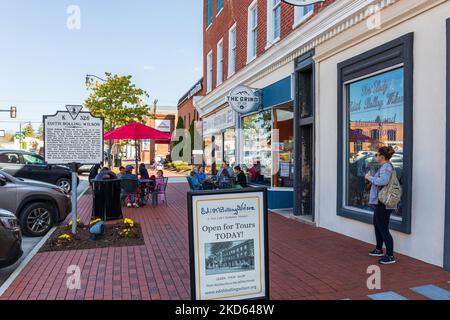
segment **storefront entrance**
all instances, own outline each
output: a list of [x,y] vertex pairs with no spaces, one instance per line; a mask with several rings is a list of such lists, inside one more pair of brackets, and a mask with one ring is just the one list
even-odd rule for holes
[[310,216],[312,221],[314,221],[314,157],[315,148],[314,127],[314,77],[312,53],[308,53],[297,60],[296,65],[296,105],[295,109],[296,143],[296,157],[295,166],[296,178],[294,183],[296,200],[294,204],[294,214],[301,216]]

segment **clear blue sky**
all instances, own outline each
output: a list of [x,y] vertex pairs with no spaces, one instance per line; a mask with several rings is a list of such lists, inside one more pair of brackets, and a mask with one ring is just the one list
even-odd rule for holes
[[[178,100],[202,75],[202,0],[196,0],[69,0],[0,0],[0,109],[8,109],[12,104],[18,107],[18,120],[42,121],[42,114],[52,114],[59,109],[63,109],[66,104],[81,104],[88,94],[85,88],[85,74],[103,75],[105,71],[120,74],[130,74],[137,85],[150,93],[150,101],[158,97],[161,105],[175,105]],[[66,23],[70,15],[66,11],[70,5],[78,5],[81,11],[81,30],[68,30]],[[0,129],[17,130],[19,125],[0,123]],[[9,115],[0,113],[0,121],[8,120]]]

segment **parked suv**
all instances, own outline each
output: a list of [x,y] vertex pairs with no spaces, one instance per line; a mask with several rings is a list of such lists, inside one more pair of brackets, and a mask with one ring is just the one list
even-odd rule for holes
[[71,190],[71,170],[67,167],[61,166],[49,165],[45,162],[44,158],[37,154],[20,150],[14,150],[0,149],[0,169],[13,176],[19,178],[30,179],[44,182],[56,185],[64,189],[69,193]]
[[2,209],[0,209],[0,268],[4,268],[13,264],[21,257],[23,253],[21,248],[22,240],[20,229],[16,217],[12,213]]
[[38,237],[44,235],[56,224],[64,220],[71,211],[71,205],[70,196],[60,187],[42,182],[16,178],[0,170],[0,207],[12,212],[17,216],[23,234],[32,237]]

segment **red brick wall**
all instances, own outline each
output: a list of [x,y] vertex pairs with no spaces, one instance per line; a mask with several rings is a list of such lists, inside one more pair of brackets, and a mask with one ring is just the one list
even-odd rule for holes
[[[203,12],[204,14],[203,63],[204,76],[206,88],[207,70],[207,55],[212,49],[213,55],[213,70],[212,85],[213,91],[216,86],[217,48],[217,44],[223,37],[223,53],[224,57],[223,66],[223,82],[228,78],[228,31],[236,22],[237,30],[237,51],[236,74],[241,69],[245,67],[247,63],[247,41],[248,7],[254,0],[224,0],[224,4],[223,11],[216,17],[216,11],[217,0],[213,0],[213,18],[212,23],[208,29],[207,22],[207,0],[203,0],[204,4]],[[258,35],[257,56],[264,54],[267,43],[267,0],[258,0]],[[281,41],[289,35],[293,31],[294,19],[294,7],[282,1],[281,8]],[[336,0],[327,0],[324,3],[315,5],[315,14]]]
[[[196,110],[193,105],[193,98],[189,98],[184,101],[179,105],[178,106],[178,112],[177,118],[175,122],[175,126],[177,125],[178,121],[178,117],[182,117],[184,120],[184,116],[186,120],[184,123],[184,128],[188,130],[190,125],[189,118],[191,122],[194,120],[200,120],[199,114]],[[199,96],[204,96],[205,94],[206,89],[205,88],[205,84],[203,84],[203,89],[199,92],[194,95]]]

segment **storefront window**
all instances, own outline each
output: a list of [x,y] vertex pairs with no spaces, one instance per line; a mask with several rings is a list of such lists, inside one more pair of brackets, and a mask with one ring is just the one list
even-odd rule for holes
[[[381,146],[391,146],[397,151],[391,161],[402,185],[403,181],[404,117],[404,68],[397,69],[389,71],[347,84],[346,88],[347,96],[347,147],[346,206],[370,211],[369,200],[369,187],[366,183],[365,175],[368,171],[373,176],[379,168],[374,156]],[[402,203],[394,214],[398,218],[402,218]]]
[[273,123],[274,133],[273,139],[274,147],[274,167],[279,169],[274,174],[274,180],[271,184],[275,187],[293,187],[294,179],[294,163],[293,154],[294,150],[293,146],[294,138],[294,116],[293,107],[285,108],[274,109],[274,118]]
[[260,175],[258,179],[258,182],[270,185],[271,181],[272,167],[272,143],[271,139],[272,121],[272,111],[270,110],[256,113],[242,118],[243,136],[243,164],[250,168],[259,161],[260,165]]
[[223,133],[224,145],[224,160],[232,166],[236,164],[235,154],[236,144],[236,138],[235,129],[228,129]]

